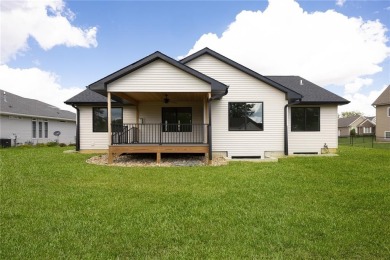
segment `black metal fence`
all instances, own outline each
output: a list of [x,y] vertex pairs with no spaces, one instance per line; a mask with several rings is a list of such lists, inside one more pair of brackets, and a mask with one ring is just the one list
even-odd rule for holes
[[339,137],[338,142],[339,140],[339,145],[347,145],[359,147],[369,148],[386,149],[390,149],[390,139],[384,137],[380,137],[373,135],[356,135],[354,136],[343,136]]
[[137,124],[112,125],[112,144],[196,144],[207,143],[208,124]]

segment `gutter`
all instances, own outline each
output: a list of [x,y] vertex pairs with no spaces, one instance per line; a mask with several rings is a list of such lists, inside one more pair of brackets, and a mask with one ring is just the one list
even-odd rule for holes
[[288,155],[288,128],[287,111],[288,107],[294,105],[301,103],[301,99],[297,99],[293,100],[289,100],[288,105],[287,103],[284,107],[284,154],[287,155]]
[[76,151],[80,151],[80,111],[78,107],[73,104],[71,104],[72,107],[76,109],[77,113],[76,114]]
[[228,94],[228,91],[229,85],[224,92],[210,97],[208,100],[208,115],[209,119],[208,134],[209,153],[209,161],[213,160],[212,159],[212,117],[211,106],[211,102],[214,100],[218,100],[222,98],[224,96]]
[[57,117],[43,116],[27,114],[14,113],[10,112],[0,112],[1,115],[8,115],[17,116],[33,118],[46,119],[57,120],[73,122],[76,121],[73,119]]

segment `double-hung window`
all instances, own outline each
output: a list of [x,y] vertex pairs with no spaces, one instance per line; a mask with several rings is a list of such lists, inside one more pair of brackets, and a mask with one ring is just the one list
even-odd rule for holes
[[263,116],[263,102],[229,102],[228,106],[229,114],[229,131],[263,131],[264,127]]
[[291,131],[320,131],[320,108],[318,107],[292,107],[291,110]]
[[45,121],[44,124],[44,138],[48,138],[48,121]]
[[37,122],[34,118],[32,121],[32,138],[36,138],[37,136],[37,130],[36,132],[37,128]]
[[[93,110],[93,132],[107,132],[108,130],[108,111],[106,107],[94,107]],[[112,130],[113,132],[117,130],[122,129],[123,123],[123,108],[111,108],[111,118]]]
[[39,132],[38,131],[39,135],[39,138],[42,138],[42,122],[38,122],[38,126]]

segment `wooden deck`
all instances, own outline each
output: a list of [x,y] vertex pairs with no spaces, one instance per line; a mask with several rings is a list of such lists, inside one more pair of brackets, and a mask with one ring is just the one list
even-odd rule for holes
[[108,159],[108,163],[112,164],[114,159],[122,154],[127,153],[156,153],[156,162],[160,164],[161,158],[161,153],[200,153],[209,154],[209,144],[161,144],[163,145],[155,144],[125,144],[123,145],[113,145],[109,146]]

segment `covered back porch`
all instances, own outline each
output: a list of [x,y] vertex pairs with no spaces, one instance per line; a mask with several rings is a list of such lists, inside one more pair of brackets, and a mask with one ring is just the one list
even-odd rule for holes
[[[158,163],[162,153],[208,153],[210,161],[212,159],[211,146],[211,101],[222,97],[227,94],[228,86],[159,52],[156,52],[94,83],[89,86],[92,90],[107,96],[108,120],[109,162],[122,153],[139,153],[143,152],[156,153]],[[112,99],[121,104],[134,107],[133,116],[128,117],[122,116],[122,120],[111,119]]]
[[146,92],[142,93],[122,92],[107,92],[108,100],[112,99],[116,100],[120,99],[122,103],[126,103],[131,106],[132,116],[128,116],[122,115],[122,118],[115,118],[115,113],[111,113],[113,108],[110,100],[108,103],[108,122],[113,122],[109,126],[108,132],[109,138],[108,156],[109,163],[113,163],[114,159],[122,154],[141,153],[156,153],[156,162],[160,163],[162,153],[202,153],[208,156],[208,161],[212,160],[211,146],[210,93],[206,92],[157,92]]

